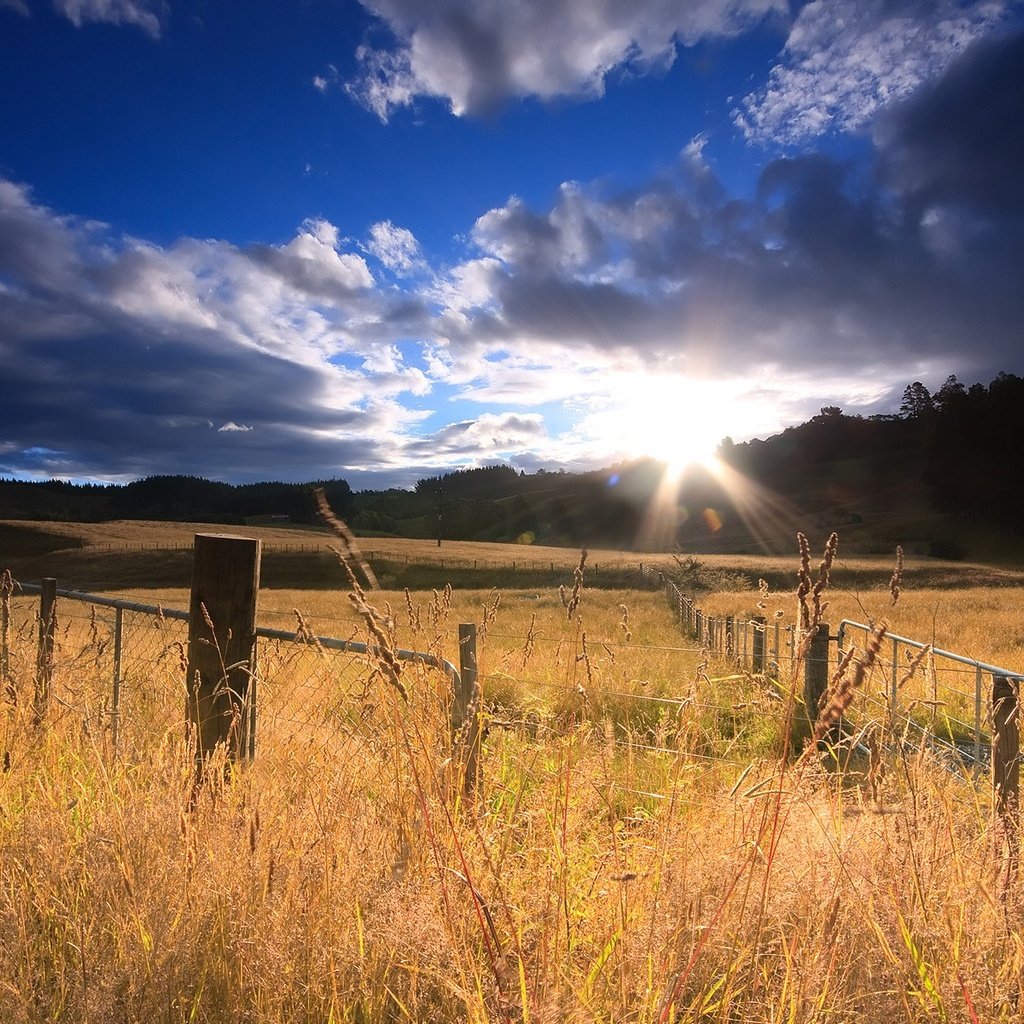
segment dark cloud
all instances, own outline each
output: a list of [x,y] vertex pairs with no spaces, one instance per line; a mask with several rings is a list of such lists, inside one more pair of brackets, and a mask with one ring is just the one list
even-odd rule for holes
[[1024,36],[978,43],[909,101],[888,111],[875,133],[875,162],[868,168],[817,154],[777,159],[764,167],[753,199],[732,200],[715,181],[698,148],[690,147],[677,177],[613,197],[592,189],[566,189],[548,213],[533,212],[517,199],[480,219],[473,237],[500,265],[490,273],[490,291],[478,302],[481,312],[459,337],[493,337],[498,322],[505,344],[628,346],[652,363],[698,364],[719,373],[768,372],[780,366],[816,366],[819,372],[891,377],[894,386],[908,374],[970,372],[973,366],[1020,368],[1019,326],[1024,316],[1024,188]]
[[1003,215],[1024,213],[1024,31],[1006,38],[979,42],[930,89],[924,91],[880,121],[874,135],[881,149],[887,179],[919,210],[934,204],[962,204],[981,214]]
[[[336,232],[323,222],[309,226],[276,253],[275,266],[227,244],[184,239],[167,249],[115,237],[100,226],[60,216],[33,202],[25,188],[0,180],[0,368],[5,387],[0,424],[0,472],[107,478],[177,471],[233,479],[264,477],[312,478],[340,472],[348,462],[387,463],[407,418],[393,396],[423,387],[422,373],[410,370],[393,351],[375,354],[372,340],[354,361],[344,359],[350,320],[387,312],[386,301],[367,299],[369,274],[362,259],[336,251]],[[315,304],[331,291],[334,298],[325,310]]]
[[478,3],[473,0],[439,0],[430,4],[414,0],[363,0],[363,5],[384,22],[395,38],[390,48],[362,47],[358,54],[362,74],[348,86],[351,94],[386,121],[394,109],[409,104],[418,96],[443,98],[455,114],[486,114],[509,98],[601,95],[606,76],[618,67],[644,72],[672,64],[679,44],[689,45],[702,38],[735,34],[769,15],[785,15],[788,7],[780,0],[689,0],[684,5],[672,0],[638,0],[597,4],[590,0],[520,0],[514,3]]

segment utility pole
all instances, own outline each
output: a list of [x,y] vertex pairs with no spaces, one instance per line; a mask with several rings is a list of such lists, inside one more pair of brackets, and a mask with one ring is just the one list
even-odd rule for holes
[[438,482],[438,490],[437,495],[438,499],[437,510],[437,546],[439,549],[442,545],[442,520],[443,498],[443,488],[440,476]]

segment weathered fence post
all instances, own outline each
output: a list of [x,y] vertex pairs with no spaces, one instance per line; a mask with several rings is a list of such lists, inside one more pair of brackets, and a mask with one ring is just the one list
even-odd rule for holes
[[34,723],[39,725],[46,717],[49,707],[53,665],[57,580],[53,578],[44,578],[41,582],[39,614],[37,661],[34,694]]
[[481,690],[479,685],[476,641],[477,637],[476,624],[463,622],[459,627],[460,678],[453,704],[453,726],[463,762],[463,793],[470,797],[475,791],[479,780],[480,766],[479,759]]
[[17,698],[9,678],[10,611],[10,601],[13,590],[13,580],[9,570],[4,570],[0,575],[0,684],[3,688],[5,697],[13,701]]
[[992,695],[992,778],[995,808],[999,826],[997,833],[1005,844],[1006,856],[1006,868],[1003,884],[1008,884],[1016,875],[1019,857],[1018,811],[1019,805],[1019,679],[1007,676],[994,675]]
[[[830,629],[829,625],[823,623],[818,626],[810,641],[805,661],[804,688],[804,701],[809,735],[813,735],[822,698],[827,689],[829,678],[828,662]],[[839,726],[837,722],[829,731],[827,738],[829,743],[836,743],[839,738]]]
[[979,779],[982,767],[981,755],[982,745],[982,714],[983,698],[982,694],[983,682],[982,668],[978,665],[975,672],[975,700],[973,757],[974,761],[973,776],[976,784]]
[[251,687],[261,553],[261,541],[236,536],[196,534],[195,539],[189,622],[186,719],[188,731],[196,746],[197,759],[204,760],[222,743],[232,761],[251,749],[248,735],[251,721],[248,702],[255,690]]
[[699,609],[697,609],[694,614],[695,625],[694,628],[694,633],[697,640],[698,644],[703,645],[703,639],[704,619],[703,612]]
[[765,668],[766,636],[766,618],[762,615],[753,616],[753,643],[752,670],[753,674],[763,674]]
[[115,612],[113,647],[113,683],[111,721],[111,734],[113,754],[117,757],[120,750],[120,707],[122,672],[123,612],[122,607],[116,607]]
[[725,619],[726,627],[726,656],[731,659],[735,656],[735,637],[734,633],[735,627],[735,621],[734,616],[730,615]]

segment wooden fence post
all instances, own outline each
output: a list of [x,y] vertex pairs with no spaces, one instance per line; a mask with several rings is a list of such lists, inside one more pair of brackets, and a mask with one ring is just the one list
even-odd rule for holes
[[453,725],[463,762],[463,791],[466,796],[472,796],[478,786],[480,771],[479,759],[481,690],[478,677],[477,648],[477,629],[474,623],[460,623],[459,628],[460,680],[453,704]]
[[[816,631],[809,644],[805,661],[804,692],[805,711],[809,735],[813,735],[817,720],[821,700],[827,689],[829,678],[829,668],[828,663],[830,628],[828,624],[819,624]],[[826,739],[831,744],[838,742],[840,735],[839,722],[829,729]]]
[[995,810],[999,820],[997,833],[1005,844],[1006,864],[1003,885],[1008,884],[1016,875],[1019,858],[1019,833],[1018,828],[1020,747],[1019,742],[1019,680],[1013,677],[994,675],[992,695],[992,778]]
[[49,709],[53,664],[57,581],[53,578],[44,578],[41,582],[38,635],[37,663],[35,679],[34,700],[34,721],[38,726],[45,718]]
[[4,696],[13,703],[17,698],[9,678],[9,657],[11,596],[13,592],[13,579],[9,570],[4,570],[0,575],[0,684],[3,688]]
[[764,673],[766,657],[766,618],[762,615],[757,615],[752,618],[753,628],[752,671],[755,675]]
[[251,684],[262,541],[237,536],[196,534],[195,538],[189,622],[186,717],[188,733],[195,743],[197,759],[205,760],[219,744],[225,744],[228,757],[234,760],[251,748],[249,732],[251,727],[250,702],[256,691]]
[[735,656],[735,620],[734,616],[730,615],[725,618],[726,640],[726,656],[731,659]]

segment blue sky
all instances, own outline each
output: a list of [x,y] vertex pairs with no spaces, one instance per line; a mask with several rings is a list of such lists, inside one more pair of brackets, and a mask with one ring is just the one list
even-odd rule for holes
[[1018,0],[814,0],[632,0],[303,0],[241,4],[206,0],[0,0],[0,475],[108,480],[179,471],[232,481],[346,476],[355,487],[405,484],[441,469],[506,461],[520,468],[592,467],[643,454],[685,460],[721,439],[769,434],[835,403],[850,412],[890,411],[908,381],[989,380],[999,370],[1022,371],[1024,21]]

